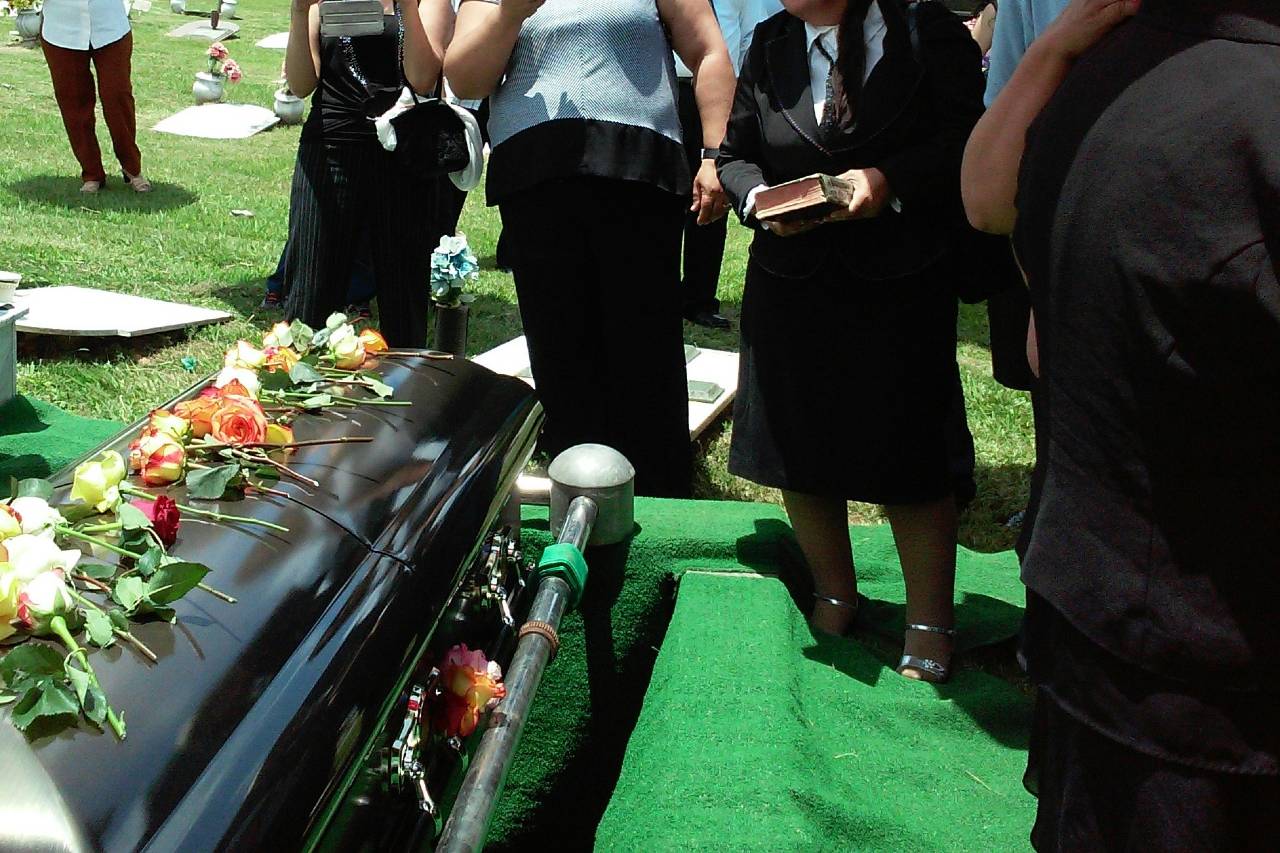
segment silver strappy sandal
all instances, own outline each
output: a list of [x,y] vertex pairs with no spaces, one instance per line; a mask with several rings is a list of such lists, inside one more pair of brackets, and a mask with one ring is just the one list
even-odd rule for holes
[[[933,677],[928,679],[921,679],[936,683],[946,682],[950,675],[950,665],[945,666],[932,659],[920,657],[904,653],[896,670],[900,675],[905,668],[916,669]],[[921,624],[908,624],[905,631],[917,631],[940,634],[951,638],[955,637],[957,632],[953,629],[939,627]]]

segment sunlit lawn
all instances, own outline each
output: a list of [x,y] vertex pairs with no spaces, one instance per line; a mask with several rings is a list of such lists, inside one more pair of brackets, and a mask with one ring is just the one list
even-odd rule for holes
[[[236,318],[227,324],[128,343],[24,338],[19,365],[19,390],[85,416],[132,420],[218,366],[224,349],[237,338],[253,334],[270,318],[257,314],[264,277],[274,268],[286,234],[289,184],[299,129],[277,128],[247,140],[217,141],[171,136],[149,131],[156,122],[190,104],[192,75],[204,67],[202,41],[168,38],[165,32],[187,21],[158,2],[135,22],[134,83],[145,172],[157,186],[151,196],[136,196],[116,180],[96,198],[79,195],[78,169],[66,141],[40,51],[0,47],[0,237],[0,268],[22,272],[25,285],[80,284],[227,310]],[[991,380],[984,310],[980,306],[962,308],[959,357],[979,461],[979,496],[963,519],[962,540],[984,551],[1008,547],[1016,533],[1003,523],[1025,504],[1032,450],[1031,411],[1025,395],[1004,389]],[[473,354],[520,334],[512,279],[492,266],[500,222],[478,191],[470,197],[461,223],[485,268],[478,285],[469,339]],[[230,89],[230,100],[270,107],[283,52],[253,47],[258,38],[287,29],[288,5],[280,0],[241,0],[241,36],[227,44],[246,72],[244,81]],[[733,478],[726,469],[731,424],[715,426],[704,439],[696,490],[701,497],[777,501],[776,493]],[[736,319],[746,262],[747,231],[734,225],[719,285],[726,314]],[[686,326],[688,340],[703,347],[737,349],[737,335]],[[875,508],[852,505],[852,520],[878,520]],[[98,122],[103,152],[111,152],[105,126]],[[197,359],[194,373],[182,368],[185,355]],[[231,217],[234,209],[251,209],[253,218]],[[874,412],[851,410],[848,417],[875,417]]]

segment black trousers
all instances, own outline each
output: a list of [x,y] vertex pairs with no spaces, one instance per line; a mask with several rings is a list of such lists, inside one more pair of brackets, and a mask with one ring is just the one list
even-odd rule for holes
[[361,233],[367,229],[377,294],[379,328],[392,347],[417,348],[426,346],[429,303],[429,258],[434,245],[423,236],[435,232],[431,227],[433,185],[410,179],[377,143],[346,145],[304,141],[299,146],[290,199],[290,240],[294,241],[285,263],[286,317],[298,318],[315,327],[322,326],[329,314],[343,309]]
[[678,277],[681,199],[647,184],[597,178],[579,177],[548,182],[500,203],[504,241],[514,275],[532,371],[547,418],[541,448],[552,455],[578,443],[595,442],[612,446],[627,456],[637,470],[636,493],[661,496],[687,496],[691,490],[692,462]]
[[[690,317],[703,312],[716,313],[721,309],[716,294],[726,242],[728,217],[724,217],[712,223],[698,226],[696,214],[689,213],[686,206],[683,221],[683,277],[682,286],[684,315]],[[686,156],[692,174],[696,174],[701,165],[702,127],[691,80],[680,79],[678,89],[678,108]]]

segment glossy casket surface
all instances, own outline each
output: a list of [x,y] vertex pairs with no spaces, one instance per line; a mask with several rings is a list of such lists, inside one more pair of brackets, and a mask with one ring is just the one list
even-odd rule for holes
[[[386,360],[379,370],[409,407],[349,409],[298,418],[296,439],[372,435],[372,443],[299,448],[288,464],[322,483],[318,490],[284,480],[278,485],[307,506],[273,496],[221,503],[222,510],[289,526],[290,533],[185,519],[174,554],[212,567],[206,582],[239,599],[233,606],[195,589],[177,604],[178,624],[149,623],[136,632],[161,658],[155,666],[125,647],[99,651],[92,658],[107,695],[129,724],[126,742],[83,726],[31,741],[0,720],[0,768],[17,791],[0,792],[0,849],[137,850],[298,849],[316,826],[415,660],[531,451],[542,415],[527,386],[466,362],[420,358]],[[122,451],[138,430],[134,426],[111,445]]]

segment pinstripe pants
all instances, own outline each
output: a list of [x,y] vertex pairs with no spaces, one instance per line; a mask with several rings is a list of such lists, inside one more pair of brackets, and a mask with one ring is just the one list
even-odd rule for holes
[[418,348],[426,346],[429,298],[429,256],[438,239],[432,224],[435,187],[409,177],[377,143],[342,144],[302,141],[299,146],[290,199],[290,232],[293,242],[285,265],[287,319],[298,318],[317,329],[331,313],[343,309],[356,249],[361,245],[360,234],[367,228],[376,284],[379,329],[393,348]]

